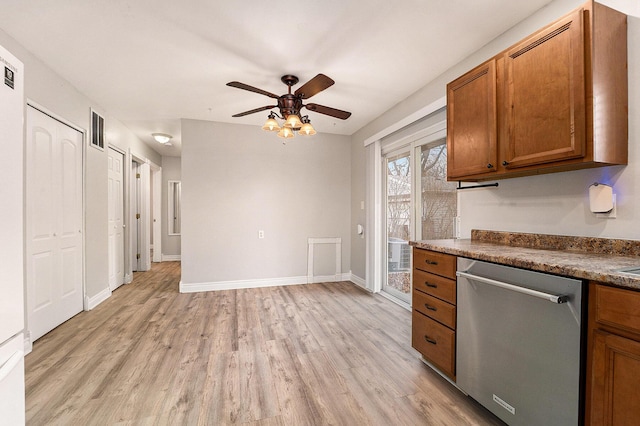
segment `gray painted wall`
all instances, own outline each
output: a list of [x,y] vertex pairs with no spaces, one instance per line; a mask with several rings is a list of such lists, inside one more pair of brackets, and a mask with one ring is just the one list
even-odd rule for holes
[[[640,84],[634,76],[640,75],[640,18],[628,17],[629,128],[629,165],[502,180],[499,188],[467,191],[460,192],[458,206],[461,219],[461,236],[469,238],[471,229],[487,229],[636,239],[640,239],[640,188],[640,148]],[[384,133],[386,129],[432,104],[444,104],[447,83],[492,56],[583,3],[579,0],[557,0],[469,56],[377,119],[354,134],[352,140],[354,159],[352,163],[353,205],[365,190],[365,161],[355,161],[355,155],[364,156],[364,151],[358,148],[368,139]],[[588,211],[587,186],[596,181],[612,183],[618,196],[618,219],[597,219]],[[362,271],[365,267],[365,247],[353,241],[351,258],[353,271]],[[352,209],[352,223],[361,220],[359,211]]]
[[[350,272],[351,145],[349,137],[321,133],[309,138],[298,136],[284,145],[275,134],[262,131],[259,126],[236,125],[194,120],[182,120],[183,153],[182,158],[182,283],[189,284],[307,276],[307,239],[318,237],[342,237],[342,272]],[[320,259],[316,276],[335,270],[333,251]],[[265,239],[258,239],[258,230],[264,230]]]
[[[126,151],[130,149],[135,154],[160,165],[160,156],[142,142],[121,123],[113,118],[104,110],[89,99],[0,29],[0,43],[22,61],[25,66],[25,97],[86,131],[90,128],[90,107],[105,117],[105,125],[106,143],[110,143]],[[86,295],[90,298],[108,288],[108,234],[107,223],[108,219],[107,198],[107,151],[101,151],[85,144],[85,259],[85,283]]]

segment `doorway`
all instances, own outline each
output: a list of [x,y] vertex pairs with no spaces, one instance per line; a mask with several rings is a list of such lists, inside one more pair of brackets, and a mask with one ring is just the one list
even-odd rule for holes
[[25,242],[26,246],[27,320],[32,342],[83,310],[83,194],[83,133],[28,104],[27,108],[26,167]]
[[131,214],[130,223],[132,224],[130,233],[131,243],[131,259],[132,271],[147,271],[151,269],[151,239],[152,229],[151,222],[152,218],[151,207],[151,167],[150,163],[144,160],[133,157],[131,164],[131,173],[130,192],[131,200],[130,204],[131,208]]

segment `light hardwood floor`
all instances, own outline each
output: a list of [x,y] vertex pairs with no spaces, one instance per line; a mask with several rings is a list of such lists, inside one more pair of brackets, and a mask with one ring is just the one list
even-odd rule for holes
[[33,352],[26,357],[26,383],[27,423],[33,425],[144,425],[148,424],[191,425],[249,424],[254,425],[440,425],[501,424],[497,419],[424,365],[410,345],[410,313],[379,295],[372,295],[347,282],[186,294],[178,294],[180,264],[176,262],[154,263],[152,271],[135,274],[134,282],[115,291],[112,297],[91,311],[81,313],[34,343]]

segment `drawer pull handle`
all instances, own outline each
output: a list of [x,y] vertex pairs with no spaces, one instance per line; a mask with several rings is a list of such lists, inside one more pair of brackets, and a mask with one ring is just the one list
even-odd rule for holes
[[431,306],[427,304],[424,305],[426,309],[433,311],[437,311],[437,307]]
[[436,345],[437,343],[437,341],[433,339],[432,340],[429,336],[425,335],[424,337],[425,341],[429,342],[428,343]]
[[434,266],[438,265],[438,262],[436,261],[432,261],[428,259],[425,259],[425,263],[429,265],[434,265]]
[[435,284],[425,281],[425,285],[428,287],[432,288],[436,288],[438,287],[437,284]]

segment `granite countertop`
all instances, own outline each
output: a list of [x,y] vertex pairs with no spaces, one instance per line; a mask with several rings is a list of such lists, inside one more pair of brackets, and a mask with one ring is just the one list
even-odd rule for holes
[[640,290],[640,275],[617,272],[621,269],[636,267],[640,268],[640,241],[585,237],[578,237],[493,231],[473,230],[470,239],[425,240],[409,242],[412,246],[444,253],[532,270],[581,279],[590,280],[625,288]]

